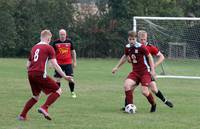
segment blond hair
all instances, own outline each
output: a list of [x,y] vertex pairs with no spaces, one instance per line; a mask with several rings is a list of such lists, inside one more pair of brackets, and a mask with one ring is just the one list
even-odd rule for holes
[[145,30],[140,30],[139,29],[138,34],[139,39],[141,37],[143,37],[148,34],[147,33]]
[[42,30],[40,35],[42,40],[42,38],[44,38],[48,37],[52,37],[52,32],[51,34],[50,30],[44,29],[46,30]]

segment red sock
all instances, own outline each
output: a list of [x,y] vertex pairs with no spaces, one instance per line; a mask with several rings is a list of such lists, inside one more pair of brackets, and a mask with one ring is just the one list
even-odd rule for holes
[[60,95],[56,92],[55,92],[51,94],[50,94],[47,99],[44,105],[42,105],[42,108],[48,109],[49,106],[55,102]]
[[154,97],[153,97],[152,93],[148,93],[150,94],[146,97],[151,105],[154,105],[155,103]]
[[25,105],[22,112],[21,112],[20,116],[26,117],[27,112],[37,103],[37,102],[38,101],[33,98],[32,98],[28,100]]
[[125,99],[128,106],[128,104],[133,104],[133,97],[132,90],[128,90],[130,91],[125,91],[126,97]]

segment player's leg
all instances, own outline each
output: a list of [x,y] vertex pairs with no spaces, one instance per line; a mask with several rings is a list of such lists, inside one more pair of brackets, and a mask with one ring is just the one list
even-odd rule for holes
[[173,107],[173,103],[166,99],[166,98],[160,90],[158,89],[155,81],[151,81],[150,86],[152,92],[161,100],[168,106],[172,108]]
[[[134,91],[137,86],[138,86],[137,82],[134,86],[133,84],[132,93],[132,97],[134,101]],[[126,99],[125,97],[124,105],[125,106],[120,109],[120,110],[125,111],[125,107],[129,104],[128,103]]]
[[156,110],[156,103],[154,98],[152,94],[149,90],[148,86],[150,86],[151,78],[150,73],[149,72],[145,72],[141,77],[141,86],[142,84],[141,89],[142,94],[146,97],[148,101],[151,105],[150,113],[151,112],[155,112]]
[[[131,72],[131,74],[130,72],[127,78],[124,83],[125,92],[125,96],[127,94],[131,94],[131,95],[130,99],[131,97],[133,101],[134,95],[133,93],[135,88],[137,87],[138,83],[137,84],[138,80],[138,76],[135,72]],[[127,101],[127,97],[125,97],[124,107],[123,107],[120,109],[124,111],[126,106],[129,104],[128,99]],[[125,87],[129,87],[132,89],[129,90]]]
[[30,109],[36,104],[39,99],[39,96],[34,96],[30,98],[26,103],[22,111],[18,117],[18,120],[22,120],[22,121],[27,119],[27,114]]
[[[68,84],[71,92],[72,98],[76,98],[77,96],[74,90],[75,90],[75,83],[73,82],[69,82]],[[71,64],[68,64],[66,67],[65,71],[66,75],[71,76],[73,76],[73,69]]]
[[47,120],[51,120],[51,118],[49,114],[48,113],[48,109],[60,96],[62,92],[61,88],[57,85],[55,81],[48,76],[47,77],[45,80],[44,78],[42,91],[46,94],[49,95],[46,100],[45,102],[38,110],[39,113],[42,113]]
[[151,112],[155,112],[156,110],[156,103],[154,98],[151,92],[149,92],[149,90],[147,86],[142,85],[141,88],[142,94],[146,97],[148,101],[151,105],[150,113]]
[[133,104],[133,93],[134,87],[136,84],[136,82],[134,80],[127,78],[124,83],[125,98],[125,107],[130,104]]
[[137,83],[133,80],[128,78],[128,79],[125,80],[124,84],[125,98],[126,101],[125,106],[129,104],[133,104],[133,95],[134,85]]
[[36,79],[33,75],[29,75],[29,81],[31,88],[33,96],[27,101],[22,111],[18,117],[19,120],[26,120],[27,118],[27,114],[30,109],[36,104],[39,99],[40,93],[41,91],[39,87],[38,89],[37,82],[37,77]]

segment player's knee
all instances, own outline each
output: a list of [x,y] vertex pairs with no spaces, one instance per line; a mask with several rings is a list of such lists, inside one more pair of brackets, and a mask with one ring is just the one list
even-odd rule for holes
[[[158,91],[157,86],[155,85],[151,85],[151,90],[153,93],[157,93]],[[153,83],[152,82],[152,84],[153,84]]]
[[37,96],[33,96],[31,97],[37,101],[39,100],[40,96],[39,95]]
[[130,79],[126,79],[124,83],[124,87],[125,91],[132,90],[136,87],[134,87],[136,84],[136,82]]
[[158,89],[154,87],[152,89],[151,87],[151,91],[154,93],[157,93],[158,91]]
[[132,89],[132,86],[128,83],[125,82],[124,87],[125,91],[127,91]]
[[56,91],[60,96],[62,93],[62,89],[60,88]]
[[148,96],[149,94],[149,93],[148,89],[144,88],[142,89],[142,93],[144,96]]
[[142,90],[142,94],[145,96],[148,96],[149,94],[149,92],[143,91]]
[[128,84],[125,82],[124,85],[125,92],[126,91],[130,89]]

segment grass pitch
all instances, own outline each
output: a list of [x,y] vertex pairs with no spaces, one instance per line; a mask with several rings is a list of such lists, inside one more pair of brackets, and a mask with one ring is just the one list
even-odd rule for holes
[[[137,114],[131,115],[126,114],[119,110],[123,105],[124,98],[123,87],[123,81],[130,70],[129,64],[127,64],[121,68],[116,75],[111,75],[111,70],[116,64],[118,60],[114,59],[79,59],[77,68],[75,69],[76,91],[79,98],[73,99],[71,98],[68,86],[66,81],[62,81],[62,85],[63,93],[59,100],[48,110],[53,119],[52,121],[45,120],[41,115],[37,113],[37,108],[45,101],[46,96],[42,95],[40,101],[33,107],[28,116],[29,121],[22,122],[16,120],[17,115],[20,113],[24,104],[31,95],[30,88],[28,83],[25,65],[27,61],[24,59],[0,59],[0,104],[1,102],[0,111],[0,129],[200,129],[199,121],[200,117],[200,80],[178,79],[159,79],[157,82],[159,89],[174,103],[175,107],[171,109],[166,106],[157,98],[157,113],[149,113],[150,106],[145,97],[141,95],[139,86],[136,90],[134,99],[138,110]],[[169,73],[184,75],[190,74],[200,76],[200,61],[188,61],[191,63],[182,63],[182,61],[166,61],[165,66],[168,71],[173,65],[174,70],[170,71]],[[49,74],[53,76],[53,71],[49,69]]]

